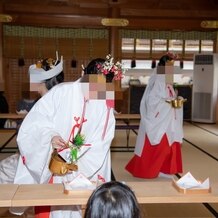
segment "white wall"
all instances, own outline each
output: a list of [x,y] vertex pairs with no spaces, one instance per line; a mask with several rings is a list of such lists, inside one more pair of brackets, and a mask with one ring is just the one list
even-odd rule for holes
[[[155,70],[156,69],[128,69],[125,73],[124,77],[122,80],[122,87],[128,87],[129,80],[132,79],[138,79],[140,80],[142,84],[147,84],[148,80],[151,75]],[[174,82],[180,84],[190,84],[191,80],[192,82],[193,70],[189,70],[181,69],[176,67],[175,70],[174,78]]]

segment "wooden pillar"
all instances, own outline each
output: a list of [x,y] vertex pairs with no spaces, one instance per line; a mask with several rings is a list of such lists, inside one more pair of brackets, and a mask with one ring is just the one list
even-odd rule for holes
[[[0,91],[4,91],[4,83],[3,68],[3,25],[0,21]],[[2,1],[0,4],[0,14],[2,11]]]
[[[115,26],[111,26],[109,30],[109,51],[110,53],[114,58],[116,61],[119,57],[119,52],[120,46],[119,39],[120,41],[119,36],[119,27]],[[111,18],[119,18],[120,16],[120,12],[119,8],[113,7],[111,9]]]
[[117,27],[111,27],[110,30],[110,43],[109,41],[110,49],[110,53],[116,60],[119,56],[119,48],[120,50],[119,45],[120,47],[119,42],[119,31]]
[[[214,44],[215,50],[215,51],[213,52],[218,53],[218,31],[217,33],[216,42],[214,43],[215,45]],[[216,109],[216,123],[218,123],[218,100],[217,98]]]
[[214,43],[214,53],[218,53],[218,33],[217,31],[216,40]]
[[[120,42],[119,31],[119,27],[117,26],[111,26],[109,30],[109,50],[110,54],[114,57],[114,60],[115,62],[119,60],[120,62]],[[119,112],[122,112],[123,98],[123,92],[121,88],[121,81],[117,81],[119,80],[115,81],[114,80],[115,90],[115,110]],[[111,18],[119,18],[120,16],[120,9],[116,7],[112,7],[111,10],[111,15],[110,13]]]

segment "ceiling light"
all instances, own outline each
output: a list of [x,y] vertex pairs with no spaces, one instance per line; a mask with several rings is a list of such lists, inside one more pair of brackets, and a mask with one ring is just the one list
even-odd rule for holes
[[0,22],[11,22],[12,20],[12,16],[5,14],[0,14]]
[[216,20],[212,21],[206,20],[201,22],[201,27],[204,28],[218,28],[218,21]]
[[127,26],[129,23],[130,22],[126,19],[112,18],[103,18],[101,21],[102,25],[107,26]]

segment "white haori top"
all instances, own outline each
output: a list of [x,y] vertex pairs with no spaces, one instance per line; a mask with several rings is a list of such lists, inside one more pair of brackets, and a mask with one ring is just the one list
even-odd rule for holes
[[[66,141],[68,140],[72,127],[75,123],[75,117],[81,117],[84,104],[84,96],[81,87],[81,83],[77,82],[66,82],[57,85],[50,90],[41,98],[40,98],[27,115],[21,125],[17,138],[18,146],[20,151],[21,157],[19,161],[18,167],[14,183],[47,183],[51,176],[48,166],[52,150],[51,140],[54,135],[59,135]],[[109,110],[109,119],[108,116],[108,107],[105,100],[88,100],[86,104],[86,109],[85,118],[88,122],[84,122],[81,133],[85,135],[85,144],[91,144],[91,146],[82,146],[79,155],[81,157],[78,161],[78,168],[86,177],[92,180],[96,180],[98,174],[105,178],[106,182],[110,180],[110,170],[111,166],[110,153],[110,145],[114,136],[115,124],[115,120],[113,110]],[[106,132],[103,139],[102,137],[105,128],[106,125]]]
[[[49,163],[52,151],[53,151],[51,142],[52,136],[59,135],[67,142],[72,128],[75,124],[75,117],[82,117],[84,102],[84,97],[80,82],[69,82],[56,85],[43,96],[37,102],[26,116],[21,125],[17,138],[18,145],[20,152],[20,156],[14,182],[16,184],[25,184],[48,183],[52,175],[49,169]],[[86,103],[86,109],[85,118],[87,121],[83,123],[81,132],[85,137],[85,143],[92,145],[90,146],[82,146],[79,152],[80,157],[77,163],[79,171],[92,181],[97,181],[99,174],[107,181],[111,181],[111,165],[110,148],[111,142],[114,137],[115,125],[115,120],[113,110],[108,107],[105,100],[88,100]],[[74,206],[52,207],[50,217],[56,218],[69,217],[82,217],[80,209]],[[69,175],[58,176],[53,175],[53,183],[61,183],[68,180]],[[26,208],[13,208],[13,213],[22,214]]]
[[183,135],[183,108],[174,108],[165,100],[170,100],[176,98],[176,94],[171,84],[166,84],[165,79],[165,75],[153,74],[151,77],[143,95],[140,105],[140,111],[141,117],[139,130],[137,139],[136,143],[135,154],[141,156],[144,145],[145,140],[145,136],[147,136],[152,146],[153,145],[158,145],[160,142],[164,134],[166,134],[169,142],[169,147],[175,142],[182,143]]

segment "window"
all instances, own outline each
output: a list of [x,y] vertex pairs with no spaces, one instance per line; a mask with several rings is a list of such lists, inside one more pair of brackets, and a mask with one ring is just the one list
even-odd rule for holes
[[202,40],[201,43],[201,52],[208,52],[213,53],[213,45],[214,47],[213,42],[212,40]]
[[[136,60],[136,67],[133,68],[135,69],[151,69],[152,60]],[[125,70],[126,69],[131,69],[131,62],[132,60],[123,59],[121,62]]]
[[136,53],[149,53],[151,48],[151,40],[149,39],[136,39]]
[[140,60],[145,59],[159,59],[159,57],[168,51],[173,52],[179,55],[180,58],[188,59],[192,59],[194,54],[201,52],[212,53],[214,52],[214,41],[212,40],[194,40],[172,39],[169,40],[165,39],[141,39],[127,38],[123,38],[122,41],[122,53],[126,55],[123,56],[127,59],[133,57]]
[[200,41],[198,40],[186,40],[185,43],[185,53],[198,53],[200,50]]
[[123,38],[122,41],[122,52],[125,53],[133,53],[134,51],[134,38]]
[[180,52],[178,53],[182,53],[183,49],[183,40],[169,40],[169,51],[177,53]]
[[167,51],[167,40],[163,39],[155,39],[153,40],[152,41],[152,52],[155,52],[153,53],[158,52]]

